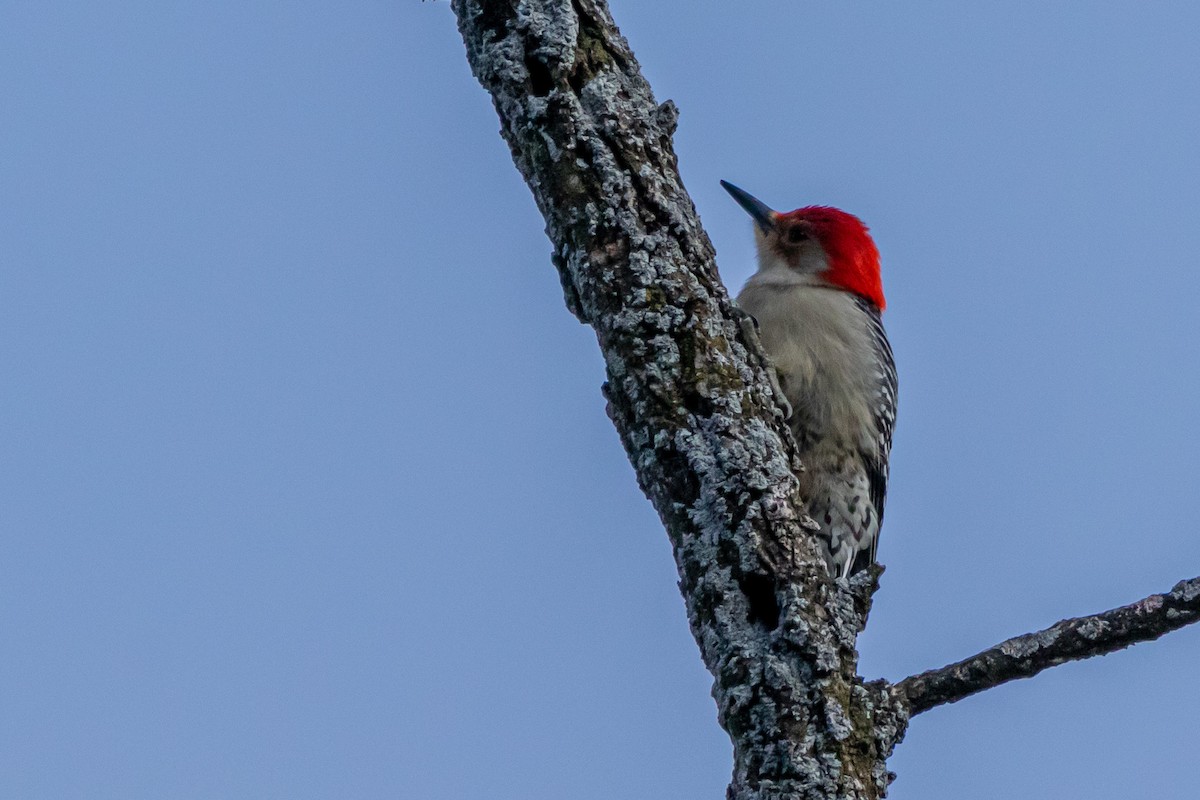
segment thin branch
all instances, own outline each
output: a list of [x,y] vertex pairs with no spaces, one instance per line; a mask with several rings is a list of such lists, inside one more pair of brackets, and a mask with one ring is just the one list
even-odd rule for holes
[[1154,640],[1169,632],[1200,621],[1200,577],[1179,582],[1169,593],[1152,595],[1132,604],[1090,616],[1064,620],[1042,631],[1015,637],[963,661],[907,678],[895,685],[894,690],[907,700],[912,716],[939,705],[956,702],[968,696],[1012,680],[1031,677],[1044,670],[1064,663],[1110,653],[1140,642]]

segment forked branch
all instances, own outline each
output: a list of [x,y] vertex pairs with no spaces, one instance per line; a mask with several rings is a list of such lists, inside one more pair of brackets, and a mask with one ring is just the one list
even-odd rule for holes
[[656,507],[671,539],[691,628],[714,680],[713,696],[735,752],[729,800],[877,800],[891,781],[885,760],[903,736],[910,712],[916,713],[1069,660],[1103,654],[1168,632],[1200,618],[1200,577],[1128,607],[1092,617],[1065,621],[1041,633],[1019,637],[961,663],[892,684],[864,682],[857,672],[856,635],[862,628],[879,571],[864,573],[846,590],[833,587],[800,497],[794,446],[753,327],[745,325],[720,281],[712,248],[678,173],[672,141],[677,112],[672,103],[658,104],[603,0],[452,0],[473,72],[493,99],[506,142],[542,213],[569,309],[594,329],[606,363],[608,408],[643,489]]

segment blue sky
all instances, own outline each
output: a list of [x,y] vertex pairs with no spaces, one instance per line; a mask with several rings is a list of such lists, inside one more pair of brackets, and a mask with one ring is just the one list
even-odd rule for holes
[[[720,798],[731,761],[683,611],[667,541],[603,412],[601,362],[591,333],[566,313],[539,216],[500,139],[490,101],[470,76],[446,2],[5,3],[0,13],[0,451],[0,753],[0,796],[18,798]],[[659,97],[679,104],[678,159],[732,290],[751,272],[751,225],[717,183],[728,178],[778,207],[837,204],[867,220],[882,251],[901,395],[882,559],[889,568],[862,646],[864,674],[899,679],[1060,619],[1129,602],[1200,572],[1195,516],[1200,207],[1199,8],[1185,2],[619,3],[612,6]],[[893,760],[893,798],[1187,797],[1193,794],[1200,629],[1056,671],[918,717]]]

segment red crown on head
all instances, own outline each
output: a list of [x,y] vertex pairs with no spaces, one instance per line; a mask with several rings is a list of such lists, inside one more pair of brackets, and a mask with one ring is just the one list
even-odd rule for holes
[[790,219],[806,221],[827,255],[830,268],[822,275],[829,283],[864,297],[881,310],[886,307],[881,280],[879,252],[865,224],[855,216],[836,208],[825,206],[809,206],[778,215],[779,222]]

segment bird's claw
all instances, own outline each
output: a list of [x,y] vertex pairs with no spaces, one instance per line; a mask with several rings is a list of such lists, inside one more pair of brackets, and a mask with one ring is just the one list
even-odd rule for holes
[[[760,350],[765,354],[758,336],[760,327],[757,319],[752,315],[739,307],[733,306],[732,313],[737,320],[745,338],[758,344]],[[777,372],[773,364],[767,358],[767,372],[773,393],[782,411],[784,420],[789,419],[793,416],[793,409],[784,392]]]

